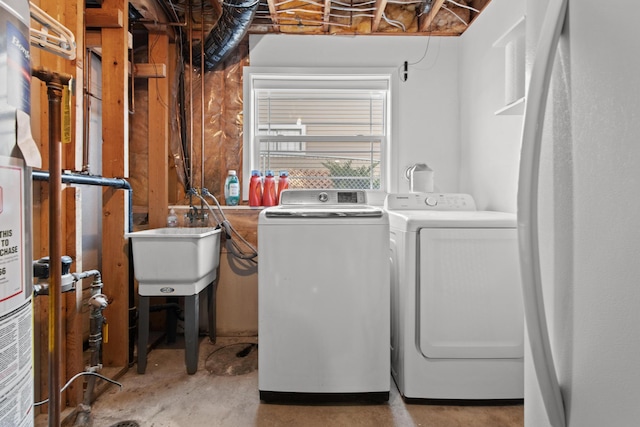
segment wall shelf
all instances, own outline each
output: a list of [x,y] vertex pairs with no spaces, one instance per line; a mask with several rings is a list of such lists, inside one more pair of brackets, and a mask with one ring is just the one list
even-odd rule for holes
[[495,115],[513,115],[522,114],[524,109],[525,75],[525,17],[523,16],[514,24],[501,36],[494,42],[493,47],[504,48],[505,62],[505,106],[497,111]]
[[495,112],[495,115],[521,115],[524,113],[525,99],[526,98],[522,97]]
[[504,47],[510,42],[518,38],[524,38],[525,34],[525,17],[523,16],[514,24],[500,37],[494,42],[493,47]]

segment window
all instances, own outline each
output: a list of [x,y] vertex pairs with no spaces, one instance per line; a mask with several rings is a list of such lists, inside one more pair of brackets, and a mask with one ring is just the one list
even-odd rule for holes
[[279,170],[289,171],[289,188],[338,188],[384,190],[386,185],[384,178],[390,124],[390,74],[336,73],[300,73],[300,70],[273,72],[258,71],[249,67],[245,71],[245,156],[244,183],[248,182],[250,171],[258,169],[264,174],[266,170],[273,170],[277,177]]
[[[264,135],[273,136],[306,135],[306,126],[301,124],[299,119],[296,124],[292,125],[282,124],[262,124],[258,125],[258,132],[259,138]],[[261,139],[260,144],[260,152],[304,152],[306,147],[305,143],[300,141],[289,141],[285,142],[279,141],[273,141],[269,142]]]

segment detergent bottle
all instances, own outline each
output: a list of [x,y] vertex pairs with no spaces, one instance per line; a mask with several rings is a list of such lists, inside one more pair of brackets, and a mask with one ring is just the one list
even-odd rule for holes
[[262,180],[260,175],[260,171],[256,170],[252,170],[251,175],[249,191],[249,206],[254,207],[262,206],[263,201],[263,197]]
[[280,196],[283,190],[285,190],[290,187],[289,186],[288,175],[288,171],[284,170],[282,170],[279,174],[279,178],[277,190],[277,201],[276,205],[280,203]]
[[264,187],[263,192],[263,205],[266,207],[274,206],[277,205],[276,182],[275,184],[274,172],[271,170],[267,170],[265,173]]

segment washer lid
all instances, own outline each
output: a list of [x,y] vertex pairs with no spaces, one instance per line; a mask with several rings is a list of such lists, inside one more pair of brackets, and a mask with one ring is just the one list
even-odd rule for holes
[[279,205],[279,206],[268,208],[264,210],[264,215],[268,218],[366,218],[381,218],[385,213],[382,208],[365,205]]
[[417,211],[405,210],[403,211],[388,211],[389,217],[390,228],[403,231],[414,232],[423,228],[515,228],[517,223],[517,219],[515,214],[493,211]]

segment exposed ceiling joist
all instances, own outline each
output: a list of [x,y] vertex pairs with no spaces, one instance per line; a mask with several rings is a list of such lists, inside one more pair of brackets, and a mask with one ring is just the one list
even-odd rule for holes
[[[258,0],[259,4],[248,32],[254,34],[276,33],[299,34],[389,35],[442,36],[460,36],[492,0]],[[200,8],[203,1],[210,3],[215,7],[208,7],[206,13],[216,15],[205,18],[213,26],[220,16],[216,8],[222,4],[220,0],[186,0],[177,4],[174,0],[131,0],[131,4],[143,15],[141,21],[148,31],[168,31],[186,20],[185,16],[191,2],[193,11]],[[159,22],[174,21],[174,27],[167,25],[162,29]],[[167,17],[168,11],[177,16]]]
[[422,18],[419,28],[419,32],[424,32],[428,31],[436,16],[441,9],[443,4],[446,0],[434,0],[428,13],[426,17]]

